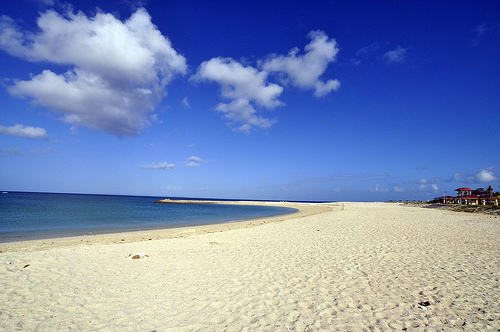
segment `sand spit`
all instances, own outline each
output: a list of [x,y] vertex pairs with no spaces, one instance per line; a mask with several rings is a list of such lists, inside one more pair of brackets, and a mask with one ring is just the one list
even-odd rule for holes
[[[275,331],[384,331],[388,330],[429,331],[499,331],[500,324],[500,218],[481,214],[471,214],[382,203],[338,203],[297,206],[311,209],[320,208],[321,213],[283,216],[273,222],[252,221],[259,227],[239,227],[207,233],[197,230],[195,236],[168,238],[145,240],[83,244],[48,245],[41,251],[26,246],[14,248],[8,244],[0,244],[0,278],[3,290],[0,296],[0,329],[32,331]],[[127,259],[136,254],[139,259]]]

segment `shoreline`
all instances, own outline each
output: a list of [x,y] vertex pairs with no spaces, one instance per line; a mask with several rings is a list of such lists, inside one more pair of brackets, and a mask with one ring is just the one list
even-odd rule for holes
[[252,205],[275,206],[292,208],[298,210],[293,212],[265,217],[253,218],[209,224],[194,225],[178,227],[170,227],[111,232],[96,234],[52,237],[36,239],[18,239],[11,241],[0,242],[0,253],[4,252],[19,251],[39,251],[52,248],[77,246],[81,245],[112,244],[148,241],[164,239],[181,238],[194,235],[211,233],[234,229],[254,227],[260,225],[275,222],[280,222],[289,219],[299,218],[323,212],[329,209],[326,205],[339,203],[318,203],[255,201],[207,201],[199,200],[195,201],[183,200],[174,200],[162,203],[183,204],[218,204],[241,205]]

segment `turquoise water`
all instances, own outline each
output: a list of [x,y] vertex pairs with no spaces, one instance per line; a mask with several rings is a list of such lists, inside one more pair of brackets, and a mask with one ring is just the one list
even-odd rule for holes
[[8,194],[0,194],[0,242],[28,239],[83,235],[140,230],[179,227],[211,224],[291,213],[297,210],[290,208],[280,207],[213,204],[161,204],[153,202],[166,197],[123,196],[70,194],[9,192]]

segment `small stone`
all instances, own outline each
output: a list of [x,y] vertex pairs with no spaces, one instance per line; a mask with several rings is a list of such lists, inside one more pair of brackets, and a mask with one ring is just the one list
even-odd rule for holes
[[129,259],[141,259],[146,257],[150,257],[146,254],[144,253],[140,253],[135,255],[130,254],[126,257]]

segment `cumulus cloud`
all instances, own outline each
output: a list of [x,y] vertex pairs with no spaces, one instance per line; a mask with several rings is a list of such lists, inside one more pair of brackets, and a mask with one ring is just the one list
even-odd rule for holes
[[174,164],[165,162],[158,162],[160,163],[153,162],[152,164],[146,165],[141,166],[142,169],[153,170],[170,170],[174,168]]
[[403,48],[399,45],[396,49],[386,52],[383,56],[385,60],[389,63],[399,63],[403,62],[406,58],[407,54],[407,48]]
[[479,171],[475,174],[473,178],[473,182],[480,183],[485,183],[495,181],[498,179],[494,174],[492,168],[487,168],[489,169],[483,169]]
[[487,168],[478,170],[478,171],[463,174],[455,173],[447,182],[457,182],[478,183],[486,183],[496,181],[499,179],[495,174],[495,171],[498,171],[498,167],[489,167]]
[[221,93],[223,98],[238,100],[253,100],[258,105],[270,108],[283,105],[278,99],[284,88],[276,84],[267,84],[267,73],[256,69],[250,66],[244,66],[233,59],[229,58],[214,58],[202,63],[195,78],[203,79],[218,82],[221,86]]
[[15,136],[34,139],[45,139],[43,140],[49,139],[45,129],[39,127],[25,126],[21,124],[17,124],[9,127],[0,126],[0,134]]
[[192,81],[198,82],[203,81],[210,81],[218,83],[221,87],[221,98],[228,100],[217,105],[216,110],[222,113],[227,120],[229,125],[236,129],[248,133],[253,127],[269,128],[277,121],[258,115],[258,108],[272,109],[284,105],[278,98],[284,90],[282,86],[268,82],[270,72],[275,77],[281,80],[282,84],[289,85],[303,89],[313,89],[315,97],[321,97],[339,88],[340,84],[338,80],[321,81],[320,77],[325,71],[329,63],[336,61],[336,55],[339,50],[335,40],[331,40],[323,31],[312,31],[307,35],[312,41],[304,47],[305,53],[301,55],[298,48],[292,49],[287,56],[273,54],[262,61],[258,61],[258,69],[249,65],[244,65],[234,59],[218,57],[204,62],[199,66],[196,75],[192,76]]
[[258,70],[250,66],[245,66],[231,58],[223,58],[217,57],[204,62],[199,67],[197,73],[192,79],[195,81],[208,81],[217,82],[221,87],[221,96],[225,99],[232,100],[228,103],[221,103],[217,105],[216,110],[223,113],[230,125],[241,131],[248,132],[252,127],[269,128],[275,121],[257,115],[256,107],[261,107],[271,109],[283,105],[283,104],[278,98],[283,91],[283,87],[272,83],[267,82],[267,72]]
[[224,103],[217,104],[216,110],[222,112],[227,120],[229,120],[229,125],[241,124],[234,129],[247,133],[251,130],[252,126],[266,129],[271,127],[276,121],[276,120],[266,118],[256,115],[256,111],[249,101],[245,99],[237,99],[228,104]]
[[187,73],[186,59],[174,50],[170,42],[151,21],[151,17],[145,9],[139,8],[127,21],[121,21],[110,14],[99,12],[92,18],[80,12],[67,11],[62,15],[53,10],[49,10],[41,14],[37,22],[38,28],[37,32],[22,31],[11,18],[4,16],[0,17],[0,48],[13,55],[34,62],[47,62],[64,66],[68,69],[63,73],[56,73],[48,69],[28,80],[18,80],[8,89],[11,94],[19,97],[32,98],[38,104],[62,114],[62,119],[68,123],[95,128],[120,136],[137,135],[141,129],[150,124],[148,113],[152,112],[166,94],[165,88],[175,75]]
[[262,63],[263,70],[270,72],[276,72],[281,77],[283,84],[289,84],[302,89],[313,89],[315,97],[320,97],[338,89],[341,83],[336,79],[323,82],[319,78],[325,71],[329,63],[336,61],[336,55],[340,51],[335,40],[330,40],[328,36],[322,31],[312,31],[307,35],[312,41],[304,47],[305,54],[300,54],[299,48],[292,48],[286,56],[280,55],[272,55]]

